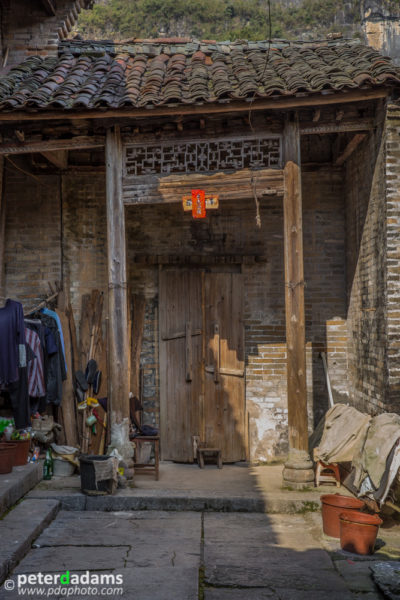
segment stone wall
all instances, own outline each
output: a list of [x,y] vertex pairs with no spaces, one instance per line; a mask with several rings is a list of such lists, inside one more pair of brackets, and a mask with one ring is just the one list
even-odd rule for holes
[[385,309],[386,305],[386,202],[385,179],[385,146],[381,126],[364,140],[346,163],[347,273],[347,288],[348,306],[347,323],[348,333],[349,389],[351,402],[356,408],[371,414],[382,411],[386,406],[386,383],[387,379],[386,356],[386,339],[387,334]]

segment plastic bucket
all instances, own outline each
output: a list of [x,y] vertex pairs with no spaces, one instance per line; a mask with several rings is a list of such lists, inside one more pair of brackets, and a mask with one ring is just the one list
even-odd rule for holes
[[111,456],[103,455],[83,455],[79,457],[80,462],[81,484],[81,491],[89,495],[102,495],[111,494],[114,492],[112,479],[100,481],[96,484],[95,461],[103,461],[112,460]]
[[373,515],[356,511],[345,511],[340,514],[339,520],[340,522],[340,540],[341,548],[346,551],[362,555],[368,555],[373,553],[379,527],[383,522],[377,515]]
[[30,439],[26,439],[22,440],[13,440],[5,442],[5,444],[15,445],[14,452],[14,466],[22,466],[27,464],[28,456],[30,445]]
[[0,474],[6,474],[11,472],[14,465],[14,459],[16,444],[6,443],[0,443]]
[[54,468],[54,476],[66,477],[73,475],[75,469],[75,465],[68,461],[64,459],[58,458],[53,458]]
[[360,511],[365,505],[364,501],[351,497],[345,496],[338,494],[325,494],[320,497],[322,504],[322,512],[323,530],[326,535],[337,538],[340,538],[340,528],[339,515],[345,511],[353,510],[356,511]]

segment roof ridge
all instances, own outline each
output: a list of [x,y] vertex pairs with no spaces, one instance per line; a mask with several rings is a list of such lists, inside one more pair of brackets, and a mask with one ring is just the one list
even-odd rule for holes
[[227,40],[209,40],[185,37],[173,37],[169,38],[165,37],[153,38],[129,38],[117,41],[110,39],[97,40],[93,39],[83,39],[79,36],[74,38],[65,39],[60,42],[60,46],[111,46],[126,46],[139,44],[168,45],[198,44],[205,45],[209,45],[230,46],[243,44],[254,45],[252,44],[274,47],[280,47],[281,45],[290,46],[314,47],[322,44],[333,45],[358,45],[362,43],[358,38],[342,38],[329,37],[321,39],[311,40],[290,40],[282,38],[276,38],[269,40],[249,40],[245,39]]

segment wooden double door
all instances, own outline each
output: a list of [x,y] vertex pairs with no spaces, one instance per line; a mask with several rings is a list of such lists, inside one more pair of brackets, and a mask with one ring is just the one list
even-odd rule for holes
[[160,348],[161,452],[163,459],[181,462],[193,462],[193,436],[197,436],[210,447],[221,448],[223,462],[234,462],[246,459],[247,433],[245,402],[243,303],[242,274],[229,272],[211,273],[202,270],[166,269],[161,271],[159,284]]

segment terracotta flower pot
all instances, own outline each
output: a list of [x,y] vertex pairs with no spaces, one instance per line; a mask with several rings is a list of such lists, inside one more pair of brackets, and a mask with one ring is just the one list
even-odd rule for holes
[[11,443],[0,443],[0,474],[6,474],[11,472],[14,464],[14,457],[16,445]]
[[5,442],[5,444],[13,444],[17,446],[14,449],[14,466],[22,466],[27,464],[28,455],[30,446],[30,439],[25,439],[23,440],[12,440],[9,442]]
[[367,555],[373,553],[379,527],[383,522],[377,515],[373,515],[356,511],[345,511],[340,514],[339,520],[340,522],[340,543],[342,549],[356,554]]
[[323,530],[326,535],[338,538],[340,537],[340,528],[339,515],[343,512],[349,510],[359,511],[364,507],[365,503],[361,500],[351,497],[345,496],[338,494],[325,494],[320,497],[322,504],[322,510]]

